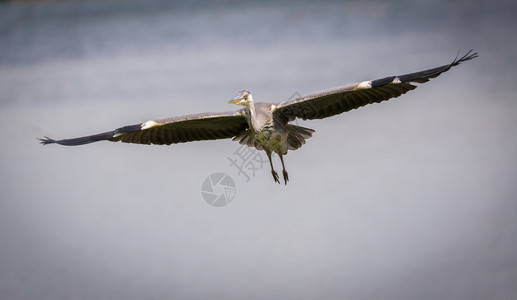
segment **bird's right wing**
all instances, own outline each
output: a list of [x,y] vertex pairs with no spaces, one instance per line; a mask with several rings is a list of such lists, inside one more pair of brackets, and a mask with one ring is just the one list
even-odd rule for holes
[[175,143],[181,143],[193,141],[222,139],[231,138],[248,128],[246,116],[242,110],[220,113],[205,113],[174,117],[149,121],[139,124],[125,126],[111,131],[93,135],[69,139],[56,140],[46,137],[40,140],[42,144],[47,144],[56,143],[61,145],[72,146],[81,145],[104,140],[115,141],[121,141],[127,143],[169,145]]
[[429,79],[434,78],[447,71],[452,67],[479,56],[471,50],[463,56],[455,59],[449,64],[434,68],[418,72],[397,76],[391,76],[375,80],[353,83],[343,86],[311,94],[295,99],[279,103],[274,109],[274,116],[285,122],[291,121],[296,118],[307,119],[320,119],[332,116],[364,106],[368,104],[381,102],[401,95],[417,87],[411,83],[423,83],[429,81]]

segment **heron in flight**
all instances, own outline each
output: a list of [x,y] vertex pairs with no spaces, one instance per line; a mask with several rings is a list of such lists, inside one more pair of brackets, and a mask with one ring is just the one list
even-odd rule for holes
[[288,151],[300,148],[315,131],[311,129],[288,123],[298,118],[305,120],[326,118],[373,103],[378,103],[401,95],[417,87],[411,83],[424,83],[463,62],[478,57],[477,53],[471,50],[461,57],[456,57],[450,64],[418,72],[349,84],[306,95],[295,99],[277,103],[254,102],[252,95],[248,90],[241,90],[229,103],[244,106],[240,110],[218,113],[201,113],[147,121],[143,123],[121,127],[111,131],[93,135],[69,139],[55,140],[46,136],[40,140],[42,144],[50,144],[54,143],[67,146],[76,146],[106,140],[115,142],[120,141],[127,143],[167,145],[195,141],[233,138],[241,144],[265,151],[270,163],[272,176],[276,182],[280,183],[279,177],[273,166],[271,155],[275,153],[280,157],[284,182],[289,180],[283,158]]

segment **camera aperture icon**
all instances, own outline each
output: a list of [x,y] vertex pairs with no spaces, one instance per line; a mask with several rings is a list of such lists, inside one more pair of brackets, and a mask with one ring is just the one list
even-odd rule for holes
[[213,173],[204,180],[201,190],[202,196],[205,202],[211,206],[216,207],[223,207],[227,205],[234,199],[236,191],[236,186],[234,180],[228,175],[224,173]]

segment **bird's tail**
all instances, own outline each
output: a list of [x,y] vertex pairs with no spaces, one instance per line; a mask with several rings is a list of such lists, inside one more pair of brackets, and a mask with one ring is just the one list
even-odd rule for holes
[[248,128],[249,129],[245,130],[233,138],[233,141],[238,141],[240,144],[245,145],[249,147],[254,147],[259,150],[263,150],[262,144],[261,146],[260,143],[256,143],[254,138],[253,135],[253,130]]
[[[295,150],[299,148],[304,144],[306,139],[310,138],[315,131],[311,129],[295,125],[287,124],[286,127],[288,133],[287,142],[287,147],[281,149],[282,155],[286,154],[288,150]],[[254,147],[260,150],[264,150],[261,144],[255,141],[252,129],[247,129],[232,139],[238,142],[243,145],[250,147]]]
[[310,138],[315,131],[312,129],[295,125],[288,124],[287,123],[286,128],[288,132],[288,140],[287,138],[288,146],[288,150],[295,150],[299,148],[304,144],[306,139]]

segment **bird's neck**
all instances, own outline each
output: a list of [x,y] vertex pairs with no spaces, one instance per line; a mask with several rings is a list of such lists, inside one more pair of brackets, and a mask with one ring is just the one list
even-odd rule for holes
[[258,123],[255,106],[254,102],[249,102],[248,104],[249,116],[250,114],[249,120],[249,124],[252,129],[256,132],[257,132],[260,130],[260,126]]

